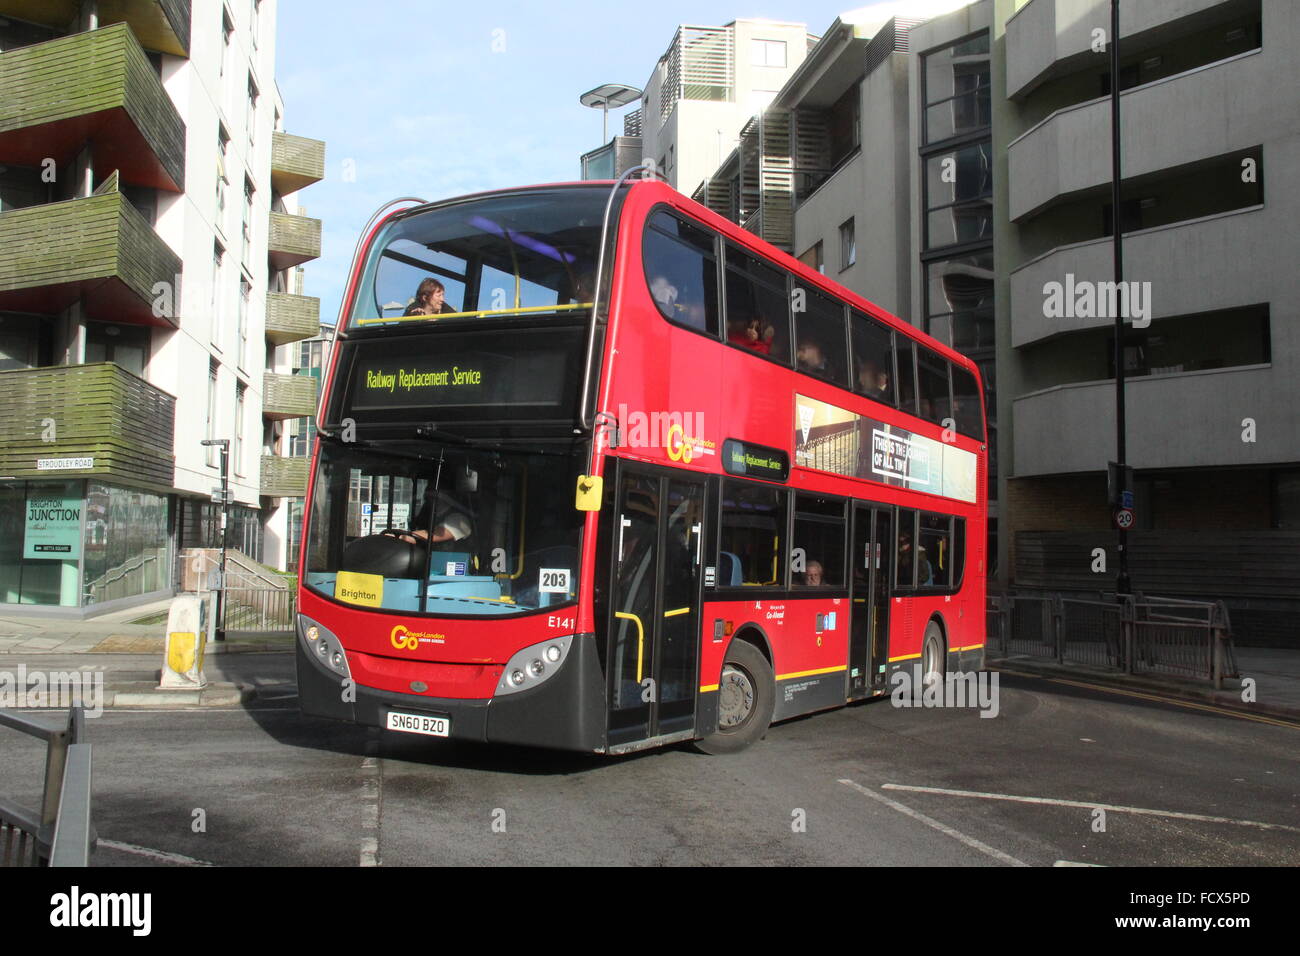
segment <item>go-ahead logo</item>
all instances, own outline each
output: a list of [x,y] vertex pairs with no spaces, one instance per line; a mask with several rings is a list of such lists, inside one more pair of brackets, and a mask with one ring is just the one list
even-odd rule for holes
[[441,644],[445,642],[445,635],[438,633],[432,633],[420,631],[411,631],[406,626],[398,624],[390,632],[390,640],[394,648],[398,649],[415,650],[421,642]]

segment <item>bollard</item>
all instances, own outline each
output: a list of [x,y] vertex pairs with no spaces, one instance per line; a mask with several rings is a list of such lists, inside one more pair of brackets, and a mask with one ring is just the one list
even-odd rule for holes
[[159,689],[201,689],[207,685],[203,672],[203,663],[208,621],[208,601],[194,595],[182,595],[174,598],[169,614],[163,664]]

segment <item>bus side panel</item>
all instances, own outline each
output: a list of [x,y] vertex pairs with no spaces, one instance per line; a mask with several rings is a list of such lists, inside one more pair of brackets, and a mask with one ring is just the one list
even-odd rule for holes
[[[741,636],[766,646],[765,651],[771,654],[776,684],[775,720],[779,720],[846,704],[845,683],[849,639],[848,600],[842,597],[771,597],[740,601],[727,599],[705,605],[703,650],[701,660],[701,692],[717,689],[728,644]],[[716,641],[712,638],[716,621],[721,621],[724,638]]]

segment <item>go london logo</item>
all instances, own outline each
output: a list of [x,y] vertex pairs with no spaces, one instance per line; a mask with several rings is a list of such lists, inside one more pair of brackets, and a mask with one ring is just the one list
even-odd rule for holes
[[402,649],[415,650],[421,642],[440,644],[445,643],[445,635],[441,633],[433,633],[421,631],[411,631],[406,626],[398,624],[390,633],[390,642],[395,649]]
[[51,897],[50,925],[57,928],[106,927],[130,928],[134,936],[141,937],[150,935],[152,902],[151,893],[82,893],[77,885],[73,885],[68,893],[57,893]]

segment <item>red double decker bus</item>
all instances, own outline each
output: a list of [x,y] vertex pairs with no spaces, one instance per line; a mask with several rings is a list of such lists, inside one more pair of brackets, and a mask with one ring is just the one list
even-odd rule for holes
[[298,676],[302,711],[402,732],[614,754],[687,739],[709,752],[740,750],[762,736],[772,722],[887,693],[902,668],[931,680],[984,663],[986,456],[980,382],[973,363],[658,181],[619,181],[506,190],[386,211],[358,246],[321,402],[300,562]]

